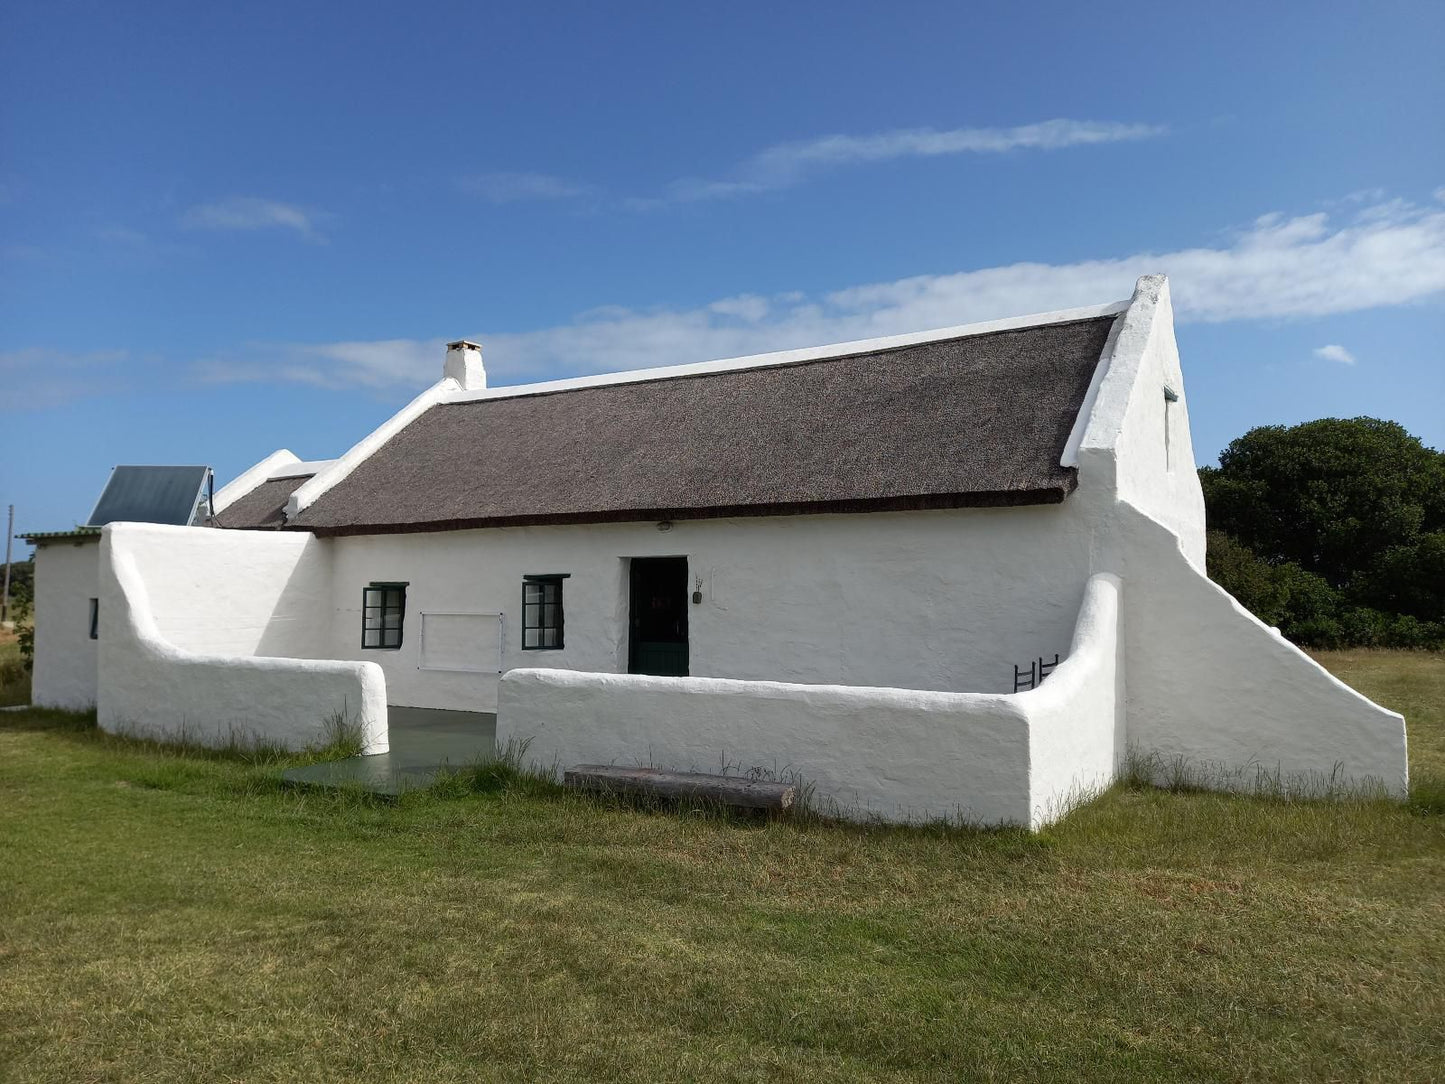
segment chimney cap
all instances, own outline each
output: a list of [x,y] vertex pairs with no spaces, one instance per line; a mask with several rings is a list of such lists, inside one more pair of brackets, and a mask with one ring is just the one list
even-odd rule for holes
[[481,344],[464,339],[450,342],[447,343],[447,350],[460,349],[481,349]]

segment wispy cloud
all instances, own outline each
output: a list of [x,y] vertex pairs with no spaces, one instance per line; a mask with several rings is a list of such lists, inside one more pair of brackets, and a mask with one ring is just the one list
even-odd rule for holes
[[546,201],[571,199],[587,195],[591,190],[589,186],[547,174],[528,172],[486,172],[457,179],[456,185],[461,191],[497,204],[536,200]]
[[79,397],[110,391],[124,385],[131,374],[123,367],[133,356],[126,350],[77,351],[34,347],[0,352],[0,410],[41,409],[55,406]]
[[151,239],[147,234],[129,227],[121,226],[107,226],[96,231],[96,238],[102,242],[128,248],[147,248],[151,243]]
[[1164,135],[1166,127],[1148,124],[1058,119],[1009,128],[987,127],[941,130],[930,128],[900,129],[864,136],[836,135],[775,145],[745,160],[727,177],[719,179],[687,178],[671,183],[661,197],[632,200],[632,206],[642,209],[659,204],[733,198],[794,186],[816,171],[907,158],[965,154],[998,154],[1019,150],[1042,150],[1147,139]]
[[446,338],[427,340],[406,339],[340,342],[321,344],[253,344],[243,349],[199,359],[192,369],[201,380],[216,382],[238,382],[260,380],[290,382],[323,387],[390,388],[406,384],[429,383],[423,375],[432,370],[440,371]]
[[1314,355],[1323,359],[1347,365],[1355,365],[1357,360],[1355,356],[1343,346],[1338,344],[1329,344],[1317,348],[1313,351]]
[[251,231],[277,228],[293,230],[308,240],[325,241],[317,229],[318,223],[329,216],[292,204],[256,197],[234,196],[212,202],[193,206],[180,215],[180,224],[185,228],[227,231]]
[[[1127,297],[1138,275],[1162,271],[1171,275],[1176,312],[1180,321],[1211,322],[1274,318],[1307,318],[1414,302],[1445,294],[1445,209],[1390,200],[1336,225],[1324,213],[1297,217],[1265,215],[1218,247],[1178,249],[1064,264],[1024,263],[869,284],[821,295],[737,296],[687,310],[605,308],[582,314],[567,324],[525,332],[482,336],[487,367],[495,383],[666,365],[949,326],[1010,315],[1087,305]],[[418,386],[437,378],[444,339],[263,347],[207,360],[202,372],[212,379],[297,381],[325,386],[381,388]]]

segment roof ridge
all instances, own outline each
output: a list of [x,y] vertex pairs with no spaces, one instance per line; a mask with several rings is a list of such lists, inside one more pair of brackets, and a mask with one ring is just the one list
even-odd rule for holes
[[588,388],[635,384],[756,369],[776,369],[815,362],[844,360],[866,354],[886,353],[909,347],[1053,326],[1060,326],[1119,315],[1128,309],[1130,300],[1054,311],[916,332],[691,363],[588,375],[516,385],[505,385],[470,391],[449,391],[435,405],[447,405],[506,398],[530,397]]
[[[493,400],[531,398],[610,388],[630,387],[669,381],[696,380],[748,372],[764,372],[841,362],[872,356],[891,354],[923,346],[939,345],[965,339],[1024,333],[1042,327],[1057,328],[1117,317],[1118,313],[1106,313],[1041,324],[1030,324],[900,343],[879,348],[862,347],[845,353],[725,368],[709,368],[693,372],[660,373],[655,370],[634,370],[597,376],[620,377],[639,374],[636,379],[599,380],[594,383],[581,383],[574,386],[567,380],[492,388],[487,391],[513,393],[489,395],[469,393],[443,398],[433,407],[466,406]],[[876,340],[861,340],[838,345],[851,347]],[[752,357],[770,357],[774,354],[752,355]],[[682,370],[691,366],[669,367]],[[719,363],[697,363],[704,366]],[[568,384],[556,388],[552,384]]]

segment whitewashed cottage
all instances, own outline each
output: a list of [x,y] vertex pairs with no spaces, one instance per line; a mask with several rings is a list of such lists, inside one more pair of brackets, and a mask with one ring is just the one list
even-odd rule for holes
[[[338,459],[307,463],[278,451],[217,493],[209,526],[110,523],[94,538],[39,536],[36,703],[96,704],[103,728],[224,738],[238,731],[297,744],[338,711],[362,726],[370,752],[388,748],[388,718],[403,708],[495,713],[498,740],[526,739],[529,759],[545,769],[584,761],[707,770],[760,768],[799,775],[845,811],[896,820],[944,818],[1041,826],[1114,778],[1129,751],[1218,779],[1332,780],[1405,792],[1404,721],[1342,685],[1205,577],[1204,516],[1166,280],[1146,277],[1128,302],[786,353],[513,387],[487,388],[480,347],[462,341],[447,348],[443,378]],[[98,599],[94,641],[83,600]]]

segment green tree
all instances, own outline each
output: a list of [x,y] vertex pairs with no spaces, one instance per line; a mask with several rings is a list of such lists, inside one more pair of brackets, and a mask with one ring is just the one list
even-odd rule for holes
[[1376,557],[1353,585],[1353,594],[1364,604],[1386,612],[1409,615],[1427,622],[1445,622],[1445,531],[1436,531],[1420,536],[1415,542],[1391,547]]
[[1200,470],[1211,527],[1231,536],[1268,564],[1291,562],[1343,589],[1393,549],[1418,546],[1424,536],[1445,529],[1445,455],[1426,446],[1396,423],[1363,417],[1351,419],[1322,419],[1291,427],[1261,426],[1232,441],[1220,456],[1220,467]]
[[1296,642],[1322,647],[1358,645],[1420,647],[1445,645],[1445,454],[1427,447],[1397,424],[1369,418],[1319,420],[1292,427],[1257,427],[1231,443],[1220,456],[1220,467],[1200,470],[1210,525],[1207,556],[1209,575],[1255,614]]

